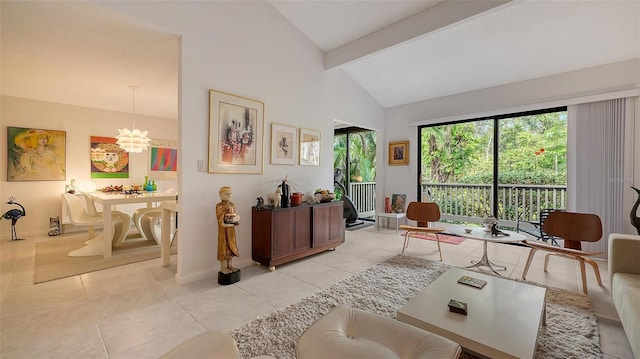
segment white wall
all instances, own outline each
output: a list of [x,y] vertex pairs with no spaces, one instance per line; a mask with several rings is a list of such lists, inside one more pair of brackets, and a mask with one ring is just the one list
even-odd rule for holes
[[[6,133],[0,136],[0,156],[3,160],[0,169],[0,196],[2,212],[15,207],[4,204],[10,196],[14,196],[17,202],[25,206],[27,215],[18,221],[16,227],[20,238],[45,234],[49,231],[49,217],[61,216],[61,194],[71,179],[75,179],[77,184],[85,180],[93,180],[99,188],[111,185],[122,185],[139,184],[144,181],[148,166],[148,153],[130,154],[130,175],[128,179],[90,179],[90,158],[89,153],[91,136],[99,136],[114,137],[117,133],[117,128],[130,127],[134,119],[138,128],[149,129],[150,138],[176,140],[177,121],[173,120],[109,111],[3,96],[1,100],[0,119],[3,129],[8,126],[66,131],[66,181],[43,181],[7,182],[6,163],[7,154]],[[0,224],[0,239],[10,239],[10,221],[2,220]],[[156,182],[160,190],[173,187],[177,189],[177,181],[164,180]]]
[[[251,252],[251,206],[255,205],[257,196],[264,197],[275,188],[276,180],[287,177],[307,193],[320,187],[333,188],[333,119],[338,118],[368,127],[383,128],[384,110],[341,71],[325,72],[323,68],[323,53],[266,2],[102,2],[101,5],[131,16],[159,28],[181,36],[180,133],[180,250],[178,254],[177,281],[183,283],[218,274],[219,266],[216,258],[217,248],[217,227],[214,208],[219,199],[218,191],[221,186],[233,186],[233,199],[242,223],[236,228],[240,257],[234,260],[234,264],[241,267],[252,265]],[[209,117],[208,89],[215,89],[265,102],[264,173],[260,175],[213,174],[197,172],[197,160],[207,160]],[[322,153],[320,167],[269,165],[269,130],[271,122],[322,131]]]
[[[528,110],[575,104],[578,99],[585,99],[585,102],[595,101],[612,93],[619,93],[640,88],[640,59],[627,61],[511,84],[390,108],[386,110],[385,145],[390,141],[403,140],[411,140],[410,166],[400,166],[388,167],[385,172],[386,185],[384,191],[386,195],[393,193],[407,193],[409,201],[417,198],[417,171],[418,167],[417,136],[417,125],[436,123]],[[639,168],[640,158],[636,140],[629,143],[626,153],[635,156],[632,160]],[[636,168],[635,179],[629,182],[639,185],[640,179]],[[386,153],[384,163],[387,163]]]

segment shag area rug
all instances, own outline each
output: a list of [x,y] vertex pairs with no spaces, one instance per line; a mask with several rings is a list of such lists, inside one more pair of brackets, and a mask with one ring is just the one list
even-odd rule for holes
[[[280,359],[294,359],[296,344],[304,331],[318,319],[338,305],[344,305],[364,310],[395,319],[397,310],[448,269],[449,265],[420,258],[398,255],[369,268],[326,289],[279,310],[265,317],[261,317],[229,333],[235,340],[243,357],[247,358],[260,355],[270,355]],[[601,358],[599,335],[595,316],[591,308],[591,303],[588,297],[581,294],[553,288],[548,288],[546,296],[547,306],[547,326],[540,326],[536,358]],[[465,359],[474,357],[464,353]]]

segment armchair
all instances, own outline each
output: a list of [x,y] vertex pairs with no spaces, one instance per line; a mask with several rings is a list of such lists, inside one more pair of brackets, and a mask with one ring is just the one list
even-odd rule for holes
[[[548,234],[542,230],[545,221],[551,212],[558,211],[566,211],[562,209],[542,209],[539,213],[538,221],[531,221],[517,220],[516,225],[516,232],[523,232],[533,236],[540,240],[544,242],[549,242],[553,245],[558,246],[557,237]],[[521,223],[527,223],[523,228],[521,225]]]
[[429,222],[436,222],[440,220],[441,214],[438,204],[434,202],[410,202],[407,208],[406,218],[417,222],[417,226],[405,225],[400,225],[399,228],[405,230],[405,237],[403,245],[402,254],[404,254],[406,248],[408,247],[410,235],[413,233],[423,233],[435,237],[437,243],[440,260],[442,262],[442,255],[438,234],[447,230],[444,228],[429,228]]
[[584,294],[588,294],[585,267],[585,262],[592,266],[598,284],[602,287],[602,282],[597,263],[591,257],[602,254],[601,252],[591,252],[583,251],[581,245],[581,241],[590,242],[595,242],[600,240],[603,234],[601,220],[597,215],[562,211],[553,211],[546,219],[542,230],[548,234],[564,239],[564,247],[559,247],[533,240],[533,241],[526,240],[524,243],[531,248],[523,271],[522,278],[524,280],[529,269],[534,255],[539,249],[548,252],[545,257],[544,267],[544,271],[547,271],[550,256],[559,256],[577,260],[580,265],[582,284]]

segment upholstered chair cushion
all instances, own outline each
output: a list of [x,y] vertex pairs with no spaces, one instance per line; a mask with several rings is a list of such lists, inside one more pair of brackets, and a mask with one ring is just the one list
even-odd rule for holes
[[364,311],[343,306],[338,306],[317,321],[304,332],[297,345],[296,352],[297,359],[354,358],[380,359],[403,358],[458,358],[461,352],[461,347],[456,343],[450,340],[399,321]]

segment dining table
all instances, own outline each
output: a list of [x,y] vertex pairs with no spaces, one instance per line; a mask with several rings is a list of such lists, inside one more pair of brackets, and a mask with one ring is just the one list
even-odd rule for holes
[[101,204],[103,208],[103,238],[105,238],[103,245],[103,258],[110,258],[112,255],[112,240],[113,236],[112,215],[112,210],[116,205],[131,204],[146,204],[147,207],[152,207],[154,203],[172,200],[175,200],[175,195],[167,192],[157,192],[145,191],[140,193],[127,194],[120,192],[94,192],[89,194],[95,202]]

